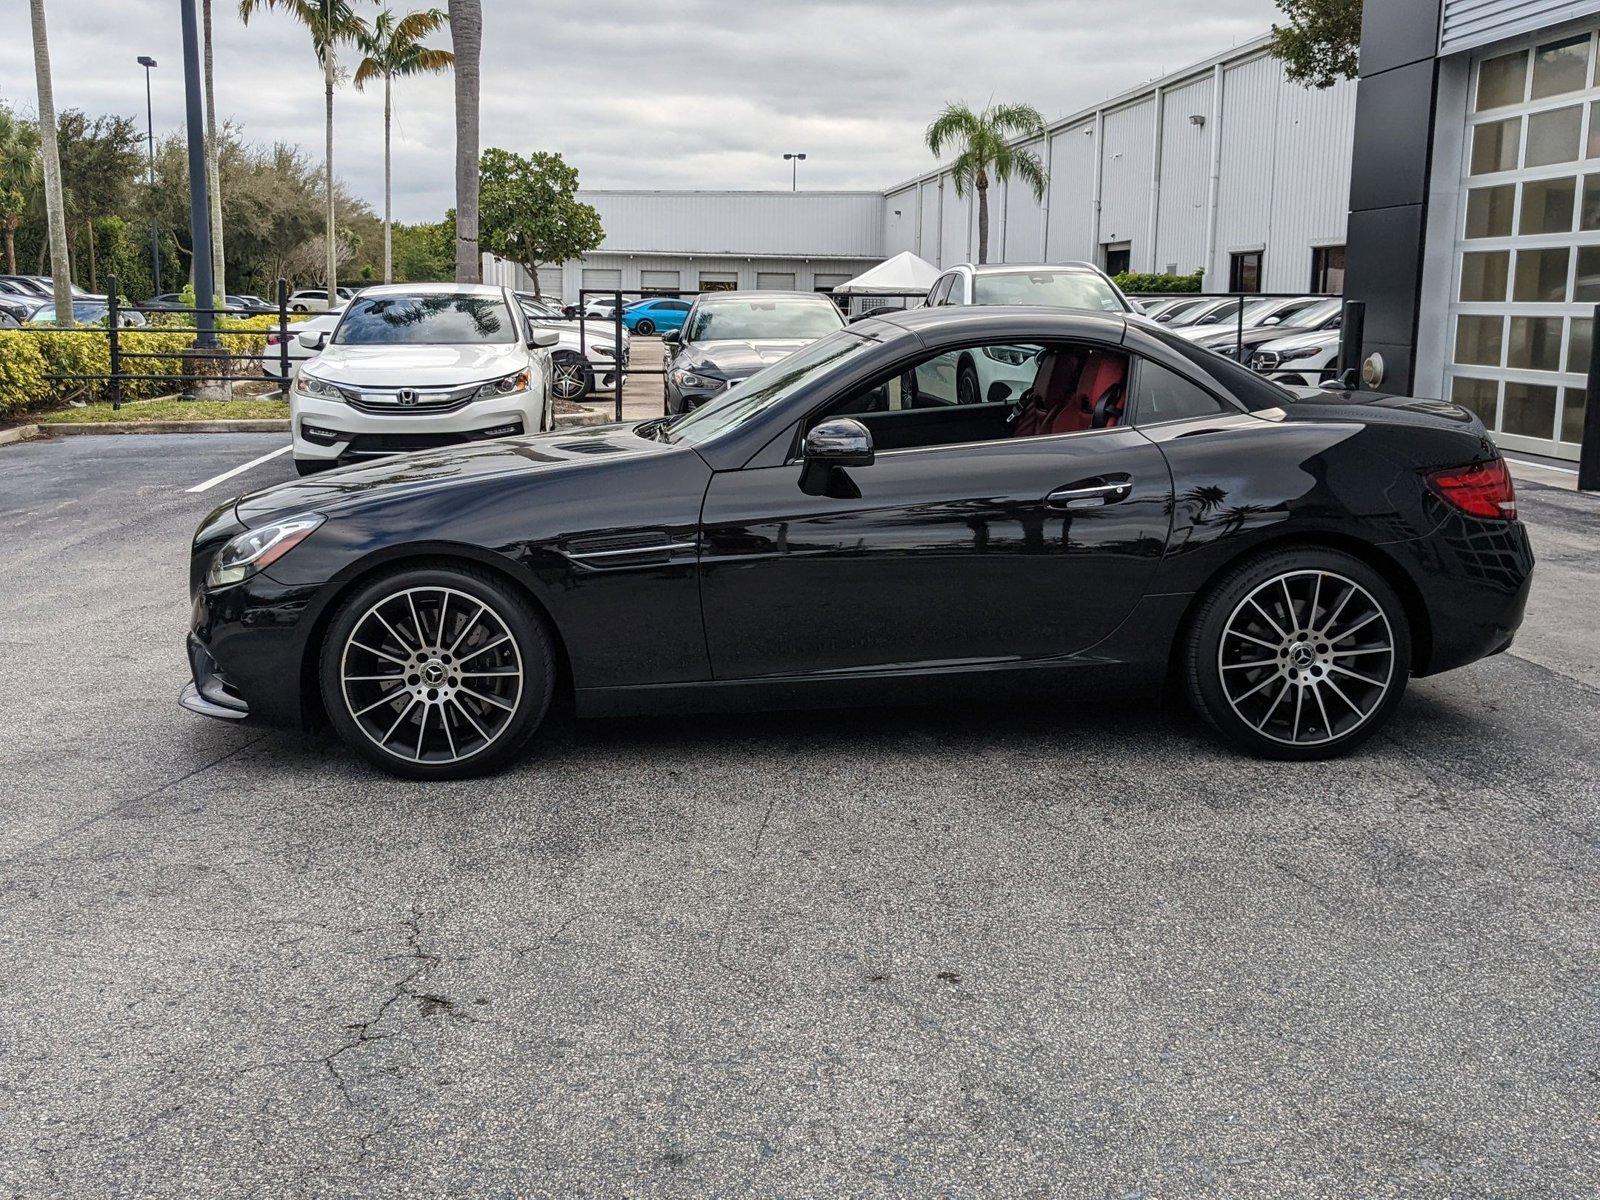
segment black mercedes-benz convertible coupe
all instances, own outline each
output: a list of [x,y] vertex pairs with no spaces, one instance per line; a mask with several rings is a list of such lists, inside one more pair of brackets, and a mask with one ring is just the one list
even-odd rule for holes
[[[1505,465],[1475,415],[1446,403],[1361,392],[1289,391],[1147,323],[1048,308],[918,309],[856,323],[759,372],[707,405],[683,416],[424,451],[286,484],[225,504],[204,520],[193,541],[190,710],[297,727],[327,721],[356,752],[401,776],[445,779],[501,765],[534,735],[558,691],[580,716],[718,708],[791,707],[1020,695],[1092,702],[1175,682],[1217,732],[1243,750],[1275,758],[1314,759],[1350,750],[1391,718],[1410,676],[1446,671],[1507,648],[1522,618],[1533,559]],[[928,386],[981,356],[989,384],[979,396]]]

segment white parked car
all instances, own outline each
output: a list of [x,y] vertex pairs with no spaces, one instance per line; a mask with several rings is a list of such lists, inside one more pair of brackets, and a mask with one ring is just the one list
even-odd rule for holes
[[[958,264],[941,275],[929,290],[926,303],[929,307],[981,305],[1032,305],[1143,317],[1107,274],[1086,261],[1055,264]],[[917,396],[939,402],[968,404],[1011,401],[1032,385],[1039,371],[1035,347],[992,346],[975,353],[969,350],[941,356],[923,363],[914,371]]]
[[[1249,330],[1261,327],[1294,324],[1296,315],[1312,308],[1325,300],[1322,296],[1307,295],[1295,297],[1250,300],[1245,302],[1242,317],[1242,329]],[[1205,315],[1196,320],[1173,327],[1174,334],[1195,340],[1207,341],[1220,335],[1223,330],[1237,331],[1241,326],[1239,306],[1230,301],[1212,307]]]
[[631,334],[623,328],[620,354],[616,345],[615,324],[597,319],[566,318],[559,307],[520,291],[515,296],[530,324],[556,332],[558,340],[551,350],[553,372],[552,385],[555,398],[568,401],[579,401],[593,391],[614,390],[619,369],[625,377],[631,354]]
[[348,460],[544,431],[554,427],[550,348],[560,339],[554,330],[530,326],[509,290],[497,286],[443,283],[390,285],[365,289],[349,303],[320,353],[297,370],[290,396],[294,461],[298,472],[306,475]]
[[1259,346],[1248,358],[1247,365],[1278,383],[1288,386],[1313,386],[1333,376],[1336,370],[1340,351],[1341,332],[1337,319],[1333,317],[1331,327],[1298,332]]
[[320,312],[339,307],[355,295],[354,291],[349,288],[341,287],[336,289],[334,300],[330,303],[326,289],[303,289],[293,292],[288,298],[287,308],[292,313]]

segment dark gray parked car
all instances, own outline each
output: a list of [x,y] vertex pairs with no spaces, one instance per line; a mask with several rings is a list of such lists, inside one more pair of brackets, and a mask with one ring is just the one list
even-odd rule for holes
[[664,389],[664,409],[668,415],[689,411],[727,388],[811,342],[843,327],[844,322],[836,305],[824,295],[801,292],[764,291],[703,293],[695,302],[681,330],[662,333],[667,356]]

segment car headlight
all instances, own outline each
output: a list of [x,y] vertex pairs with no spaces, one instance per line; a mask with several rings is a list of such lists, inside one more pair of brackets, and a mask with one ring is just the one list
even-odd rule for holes
[[206,577],[206,586],[215,589],[238,583],[256,574],[281,558],[313,533],[326,519],[322,514],[308,513],[246,531],[230,540],[213,559]]
[[1034,357],[1034,352],[1007,346],[983,346],[982,351],[985,356],[993,360],[1010,365],[1019,366],[1025,363]]
[[485,399],[508,395],[528,390],[530,382],[530,372],[525,370],[518,373],[485,383],[479,387],[473,397],[475,399]]
[[302,371],[298,377],[295,386],[302,394],[314,397],[343,401],[348,398],[344,390],[331,382]]
[[1280,364],[1312,357],[1322,352],[1323,348],[1314,346],[1285,349],[1278,352],[1278,359]]
[[596,357],[609,358],[615,358],[615,348],[609,345],[590,344],[589,349]]
[[711,390],[720,389],[725,381],[717,378],[700,375],[686,369],[675,369],[672,373],[673,381],[680,386],[702,390]]

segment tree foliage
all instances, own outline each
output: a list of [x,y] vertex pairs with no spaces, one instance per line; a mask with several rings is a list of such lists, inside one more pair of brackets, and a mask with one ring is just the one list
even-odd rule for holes
[[990,105],[977,112],[964,103],[950,103],[928,127],[925,135],[928,148],[937,157],[950,147],[959,151],[951,169],[957,195],[962,197],[975,188],[979,206],[979,263],[986,263],[989,231],[988,191],[991,181],[1014,177],[1023,181],[1042,201],[1049,178],[1037,154],[1014,143],[1021,139],[1044,135],[1045,125],[1041,114],[1032,106],[1020,104]]
[[479,233],[481,247],[526,269],[538,291],[538,266],[563,262],[599,247],[604,235],[598,210],[576,199],[579,173],[556,153],[537,152],[525,157],[496,147],[483,151],[480,164]]
[[1287,19],[1287,23],[1272,25],[1271,52],[1285,63],[1288,78],[1309,87],[1322,89],[1357,75],[1361,35],[1362,0],[1275,0]]

